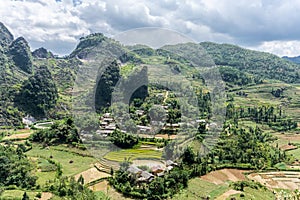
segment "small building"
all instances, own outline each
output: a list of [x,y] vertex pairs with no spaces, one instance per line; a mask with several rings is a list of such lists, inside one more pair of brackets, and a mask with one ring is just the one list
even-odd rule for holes
[[145,126],[137,125],[137,128],[140,133],[144,133],[151,132],[151,127],[147,126]]
[[100,124],[103,128],[104,127],[108,125],[108,122],[102,121],[101,120]]
[[160,177],[164,176],[164,171],[156,174],[159,178]]
[[170,171],[175,167],[171,166],[167,166],[166,169],[166,171]]
[[108,130],[104,129],[106,130],[98,130],[97,129],[96,134],[99,135],[106,137],[111,134],[112,134],[114,130]]
[[36,119],[34,117],[27,115],[26,117],[22,118],[22,123],[29,126],[30,125],[31,125],[36,122]]
[[177,123],[174,124],[166,123],[165,127],[168,128],[178,128],[181,126]]
[[204,119],[200,119],[195,121],[198,123],[206,123],[206,120]]
[[103,116],[103,118],[110,118],[111,117],[111,113],[104,113]]
[[137,176],[141,175],[141,174],[143,171],[137,167],[133,165],[129,166],[130,167],[126,170],[131,174]]
[[164,169],[159,165],[155,165],[157,166],[153,166],[151,169],[151,172],[155,175],[156,175],[164,171]]
[[102,121],[107,122],[109,123],[114,121],[114,119],[112,118],[103,118]]
[[138,179],[139,182],[150,182],[154,179],[154,175],[146,171],[142,171],[142,172],[139,178]]
[[171,160],[167,160],[166,163],[167,168],[169,166],[175,167],[173,166],[177,166],[179,165]]
[[136,110],[135,114],[136,113],[139,117],[140,116],[144,115],[145,112],[142,110]]
[[115,130],[116,129],[116,125],[114,124],[110,124],[106,126],[105,129],[108,130]]

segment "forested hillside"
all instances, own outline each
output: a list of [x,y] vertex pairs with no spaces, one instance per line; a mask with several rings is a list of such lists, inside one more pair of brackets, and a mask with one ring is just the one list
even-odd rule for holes
[[256,81],[267,79],[271,79],[278,80],[289,83],[299,83],[300,77],[299,65],[288,61],[277,56],[269,53],[255,51],[242,48],[234,45],[228,44],[219,44],[208,42],[199,43],[207,52],[211,56],[214,61],[216,65],[223,66],[229,66],[250,74],[255,77]]
[[[5,26],[1,23],[0,29],[1,33],[0,60],[1,105],[1,117],[2,115],[1,125],[18,125],[22,116],[29,114],[38,117],[48,117],[63,114],[66,110],[70,108],[70,101],[66,97],[70,95],[69,91],[72,87],[78,68],[81,63],[80,59],[84,59],[91,55],[97,46],[105,42],[110,48],[114,45],[116,50],[124,53],[120,56],[121,62],[144,62],[138,57],[143,56],[151,57],[156,56],[169,56],[164,51],[156,50],[143,46],[138,50],[140,48],[135,47],[133,52],[127,53],[130,48],[127,50],[116,42],[106,37],[102,34],[93,34],[81,39],[77,47],[70,55],[63,58],[56,57],[49,51],[43,48],[37,49],[32,54],[26,39],[21,37],[14,40],[13,36]],[[299,82],[299,66],[271,54],[244,49],[233,45],[204,42],[200,44],[213,59],[216,65],[220,66],[220,70],[222,78],[229,86],[236,85],[258,84],[267,79],[279,80],[289,83]],[[185,61],[179,58],[173,57],[178,60],[173,64],[178,71]],[[38,76],[47,76],[43,82],[33,82]],[[39,106],[39,101],[46,105],[37,109],[33,109],[31,102]],[[43,73],[38,69],[43,69],[49,75]],[[37,91],[43,87],[43,92]],[[29,110],[35,110],[33,113]],[[23,93],[23,100],[21,97]],[[28,103],[29,98],[31,99]]]

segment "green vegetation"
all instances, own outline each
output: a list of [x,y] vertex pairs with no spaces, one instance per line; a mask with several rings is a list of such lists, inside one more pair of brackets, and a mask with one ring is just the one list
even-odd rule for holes
[[5,186],[14,185],[23,188],[31,188],[35,186],[36,181],[37,177],[35,177],[30,171],[34,168],[33,167],[26,157],[25,153],[24,152],[26,148],[24,145],[20,145],[15,149],[14,147],[10,146],[4,146],[0,145],[0,188],[1,186]]
[[185,199],[189,200],[200,199],[203,197],[209,197],[212,199],[213,199],[219,196],[228,190],[229,186],[226,184],[217,185],[200,179],[201,178],[195,178],[190,180],[189,180],[187,188],[182,190],[182,191],[175,195],[174,196],[172,199],[177,200]]
[[63,143],[70,144],[77,144],[80,140],[77,129],[74,124],[74,122],[70,117],[59,122],[54,123],[51,127],[50,129],[43,129],[38,131],[31,135],[30,140],[34,142],[39,142],[44,144],[45,146],[53,144],[65,144]]
[[116,130],[112,133],[111,139],[110,140],[117,146],[121,148],[131,148],[136,145],[138,144],[138,137],[131,134],[125,133],[120,132],[122,131]]
[[57,97],[57,90],[55,84],[52,79],[50,72],[46,66],[43,66],[37,70],[34,75],[24,82],[20,90],[19,94],[16,95],[15,102],[18,107],[24,112],[36,117],[41,118],[49,115],[50,109],[54,107],[56,103]]
[[255,79],[274,79],[282,81],[289,83],[295,83],[300,81],[299,72],[299,66],[269,53],[266,53],[244,49],[234,45],[226,44],[219,44],[208,42],[199,43],[207,52],[211,56],[214,61],[216,65],[225,66],[230,66],[247,73],[251,74],[257,78]]
[[[281,150],[284,145],[288,147],[300,147],[299,128],[300,101],[299,92],[299,66],[271,54],[248,50],[233,45],[205,42],[200,44],[214,60],[226,85],[227,96],[226,109],[226,120],[220,130],[220,137],[215,140],[216,145],[211,148],[208,140],[214,123],[213,111],[224,105],[213,105],[211,93],[204,80],[196,67],[210,65],[206,62],[196,66],[188,60],[194,58],[194,48],[200,48],[198,44],[170,45],[156,50],[142,45],[124,46],[100,33],[81,38],[79,44],[69,57],[58,58],[45,49],[41,48],[31,53],[25,38],[13,39],[12,34],[0,22],[0,126],[6,130],[0,131],[0,199],[5,198],[31,199],[35,197],[40,197],[42,192],[50,192],[54,199],[109,199],[103,192],[94,193],[85,186],[100,184],[103,178],[85,184],[85,170],[96,170],[110,172],[112,176],[109,180],[110,186],[127,196],[142,199],[198,199],[207,197],[216,198],[232,188],[241,192],[230,196],[239,199],[274,199],[274,195],[263,186],[255,182],[245,181],[216,185],[197,178],[214,170],[226,167],[261,170],[273,169],[282,170],[291,170],[290,165],[300,159],[299,148],[288,151]],[[158,160],[176,157],[174,168],[164,172],[164,176],[154,176],[149,179],[140,181],[137,177],[127,171],[130,163],[121,161],[148,160]],[[118,54],[120,58],[104,59],[100,66],[88,66],[99,74],[95,74],[98,80],[90,80],[92,77],[83,77],[84,82],[96,82],[96,87],[89,91],[84,88],[73,87],[76,76],[88,61],[93,59],[100,47],[101,59],[110,54],[105,50],[112,50]],[[54,125],[44,125],[40,130],[24,132],[17,128],[23,128],[22,118],[28,114],[40,119],[47,118]],[[187,105],[179,100],[180,95],[167,86],[174,85],[183,91],[192,86],[198,101],[194,104],[188,100]],[[104,158],[96,161],[86,149],[79,137],[79,132],[91,140],[84,145],[93,149],[100,147],[111,152],[100,151]],[[187,145],[183,143],[175,150],[173,139],[179,135],[179,126],[190,139],[191,143]],[[82,103],[75,123],[70,114],[72,99]],[[183,113],[188,110],[197,126],[193,131],[186,125]],[[161,85],[155,76],[167,74],[175,75],[180,74],[185,80],[171,80],[171,76],[162,79],[166,85]],[[112,94],[121,94],[126,93],[115,107],[111,107]],[[127,133],[122,130],[114,116],[124,116]],[[80,113],[93,104],[97,113]],[[157,66],[154,77],[148,76],[152,65]],[[105,121],[100,121],[106,112],[111,112]],[[185,50],[184,56],[172,53]],[[141,166],[142,169],[150,172],[150,166]],[[121,80],[118,90],[114,87]],[[123,149],[116,150],[111,144]],[[116,162],[121,162],[119,171]],[[19,133],[27,134],[18,138]]]
[[104,158],[109,160],[121,162],[125,160],[123,159],[129,158],[130,160],[141,159],[156,159],[158,160],[162,158],[162,152],[157,150],[145,149],[125,149],[118,151],[114,151],[110,152],[104,156]]
[[188,172],[182,169],[178,168],[171,171],[163,177],[158,177],[154,179],[151,183],[141,183],[138,185],[136,184],[136,180],[133,175],[132,175],[127,172],[128,165],[123,165],[125,167],[115,173],[113,178],[109,179],[110,183],[119,191],[126,195],[136,198],[145,198],[153,200],[160,199],[165,199],[172,196],[180,190],[186,187],[188,182]]
[[275,198],[273,193],[269,190],[261,189],[255,189],[248,187],[246,187],[243,192],[239,194],[232,195],[227,199],[236,198],[238,200],[248,200],[257,199],[273,200]]
[[[66,151],[62,151],[51,148],[53,147],[48,148],[44,148],[41,146],[37,145],[33,145],[33,147],[30,151],[26,152],[26,155],[30,157],[40,158],[48,160],[49,159],[61,164],[62,171],[64,175],[69,176],[73,176],[79,173],[88,169],[97,161],[95,158],[91,157],[82,156],[71,152],[73,151],[71,150],[70,152]],[[45,174],[45,175],[50,173],[41,173],[41,175]],[[70,161],[74,161],[72,162],[70,164]],[[68,148],[72,149],[72,147]]]
[[69,178],[63,177],[61,178],[53,180],[55,181],[50,181],[50,183],[46,185],[46,190],[62,198],[67,199],[76,199],[85,200],[83,199],[95,200],[97,199],[96,195],[90,190],[83,185],[83,183],[82,179],[78,179],[78,181],[76,181],[73,177]]
[[110,106],[112,95],[114,88],[118,81],[120,77],[120,70],[118,65],[116,61],[112,61],[112,63],[108,63],[104,64],[105,70],[97,82],[98,82],[95,95],[95,104],[96,110],[100,111],[101,110]]
[[27,73],[31,74],[33,70],[33,67],[32,58],[29,46],[27,42],[23,37],[20,37],[13,41],[10,47],[10,53],[15,64],[22,70]]

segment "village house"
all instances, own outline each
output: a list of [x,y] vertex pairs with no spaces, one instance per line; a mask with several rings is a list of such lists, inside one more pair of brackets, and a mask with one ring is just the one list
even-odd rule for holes
[[37,120],[33,117],[28,115],[26,117],[22,118],[22,123],[25,124],[25,128],[29,128],[29,126],[33,125],[36,121]]
[[141,133],[150,133],[151,131],[151,127],[147,126],[137,125],[138,132]]
[[131,174],[137,176],[139,176],[141,174],[143,170],[142,170],[137,167],[133,165],[129,166],[130,167],[126,170]]
[[115,129],[117,128],[113,118],[112,118],[110,113],[106,113],[101,117],[100,122],[100,130],[97,130],[96,133],[98,135],[102,135],[100,136],[106,137],[111,134],[112,134]]
[[160,174],[158,173],[164,172],[164,169],[159,165],[155,165],[157,166],[153,166],[151,169],[151,172],[155,175]]
[[139,116],[145,115],[143,114],[146,113],[142,110],[136,110],[135,113]]
[[177,166],[179,165],[171,160],[167,160],[166,163],[166,170],[168,171],[172,170],[175,166]]
[[144,171],[137,167],[133,165],[131,165],[127,170],[131,175],[132,176],[137,179],[138,182],[150,182],[154,179],[154,175],[146,171]]
[[26,117],[22,118],[22,123],[28,125],[32,125],[35,121],[36,123],[36,119],[34,117],[27,115]]
[[148,183],[152,181],[154,179],[154,175],[146,171],[142,171],[142,172],[139,178],[138,179],[139,182],[148,182]]

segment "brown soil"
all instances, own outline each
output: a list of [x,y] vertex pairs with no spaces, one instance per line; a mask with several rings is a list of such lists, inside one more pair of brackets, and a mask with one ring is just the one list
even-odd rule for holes
[[220,170],[214,171],[210,173],[200,177],[202,179],[215,184],[222,184],[228,181],[237,181],[244,180],[246,179],[244,174],[243,173],[247,172],[246,170],[230,169],[224,169]]
[[83,176],[85,184],[86,183],[88,183],[96,180],[102,178],[111,176],[109,174],[102,172],[98,171],[94,166],[93,168],[91,168],[76,175],[75,176],[75,180],[77,180],[80,176],[81,175]]
[[284,145],[279,148],[284,151],[289,150],[297,149],[299,147],[292,145]]
[[50,198],[54,195],[51,193],[47,192],[43,192],[41,197],[40,200],[47,200],[52,199]]
[[29,132],[27,133],[15,134],[8,136],[4,137],[3,140],[18,139],[25,139],[29,137],[32,133],[33,132]]
[[89,189],[91,189],[93,191],[106,191],[108,186],[108,181],[103,181],[101,182],[89,187]]
[[300,186],[299,177],[300,179],[300,172],[266,172],[264,173],[255,173],[248,175],[248,178],[259,182],[264,185],[265,185],[270,188],[274,189],[275,188],[287,189],[292,190],[298,189]]

